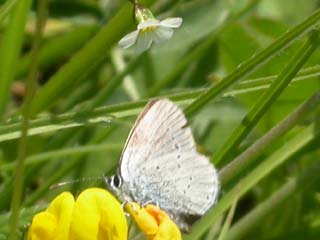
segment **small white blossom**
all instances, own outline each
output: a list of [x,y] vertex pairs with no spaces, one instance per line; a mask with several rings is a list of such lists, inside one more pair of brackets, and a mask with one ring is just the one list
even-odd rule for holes
[[176,18],[168,18],[161,21],[154,18],[150,18],[138,24],[137,29],[123,37],[119,42],[119,46],[123,48],[128,48],[136,43],[136,52],[139,53],[143,52],[150,48],[153,42],[157,43],[161,43],[170,39],[173,35],[175,28],[179,28],[182,23],[183,19],[178,17]]

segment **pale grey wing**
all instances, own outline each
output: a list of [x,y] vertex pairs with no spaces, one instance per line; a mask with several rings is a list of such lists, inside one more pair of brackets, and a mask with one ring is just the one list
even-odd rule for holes
[[[138,117],[129,135],[122,154],[120,162],[120,173],[123,179],[129,181],[129,178],[138,168],[143,167],[148,160],[152,160],[158,157],[178,150],[185,151],[195,149],[195,145],[190,128],[185,128],[187,121],[179,107],[167,99],[157,99],[149,102],[145,107]],[[179,141],[175,141],[178,137]]]
[[204,214],[212,205],[217,198],[218,186],[218,179],[216,171],[207,158],[197,153],[195,143],[190,128],[186,126],[187,121],[182,111],[178,106],[166,99],[151,101],[139,116],[129,136],[121,159],[120,168],[120,173],[123,179],[127,193],[132,195],[135,200],[141,203],[145,203],[149,201],[159,204],[160,207],[172,214],[175,219],[182,218],[189,215],[200,216]]
[[[172,192],[171,198],[167,203],[163,202],[162,204],[165,208],[173,211],[176,209],[176,205],[182,206],[181,212],[183,212],[195,215],[203,215],[213,204],[216,201],[219,188],[218,175],[214,167],[205,156],[201,155],[195,151],[191,152],[187,152],[168,154],[159,159],[162,163],[162,170],[152,166],[147,166],[147,169],[150,169],[151,175],[150,183],[158,183],[163,192]],[[163,178],[168,183],[163,186]],[[182,198],[184,202],[180,202]]]
[[[213,166],[205,156],[201,155],[195,151],[191,152],[172,153],[155,160],[154,162],[161,161],[162,163],[155,166],[151,164],[146,166],[148,173],[144,181],[148,182],[147,191],[150,197],[149,201],[156,202],[160,207],[170,213],[180,228],[187,231],[190,225],[196,220],[208,211],[209,208],[214,204],[217,199],[219,188],[218,174]],[[143,184],[141,179],[139,177],[137,185]],[[143,188],[138,191],[144,192]],[[143,171],[139,173],[142,175]],[[160,165],[160,168],[156,167]]]

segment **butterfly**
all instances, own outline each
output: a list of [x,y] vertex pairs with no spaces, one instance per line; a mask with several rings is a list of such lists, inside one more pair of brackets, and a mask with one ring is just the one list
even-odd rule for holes
[[113,192],[123,201],[134,201],[143,206],[149,203],[155,204],[168,213],[182,231],[188,232],[191,225],[209,210],[217,200],[219,185],[218,173],[207,157],[197,152],[195,142],[190,128],[187,124],[187,120],[182,110],[175,104],[167,99],[158,99],[150,101],[139,115],[130,132],[121,156],[117,174],[107,179],[107,183]]

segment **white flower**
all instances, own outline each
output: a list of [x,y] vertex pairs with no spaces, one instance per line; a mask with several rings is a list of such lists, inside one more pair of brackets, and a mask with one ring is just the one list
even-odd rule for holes
[[182,18],[168,18],[161,21],[151,18],[137,25],[137,30],[130,33],[125,36],[119,41],[118,45],[123,48],[128,48],[137,42],[136,49],[136,53],[140,53],[149,49],[153,42],[157,43],[157,44],[168,40],[172,37],[174,32],[173,28],[179,28],[182,23]]

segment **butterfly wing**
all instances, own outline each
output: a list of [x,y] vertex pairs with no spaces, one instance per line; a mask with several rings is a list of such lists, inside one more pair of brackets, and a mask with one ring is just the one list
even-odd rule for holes
[[187,126],[187,121],[181,109],[171,101],[164,99],[150,101],[137,119],[129,135],[123,152],[121,158],[119,171],[123,181],[123,192],[127,195],[124,199],[133,200],[141,204],[145,204],[151,202],[160,206],[163,210],[167,211],[180,226],[181,228],[186,229],[198,217],[202,215],[212,206],[216,199],[219,187],[217,172],[207,158],[196,151],[196,147],[190,127]]

